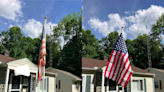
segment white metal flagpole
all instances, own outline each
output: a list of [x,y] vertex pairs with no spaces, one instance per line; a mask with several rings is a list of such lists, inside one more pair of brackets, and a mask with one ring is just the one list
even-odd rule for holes
[[[44,81],[45,83],[45,65],[43,68],[43,73],[42,84],[43,82],[42,88],[42,92],[44,92],[45,87],[44,83],[45,85]],[[44,28],[43,30],[45,31],[45,35],[44,33],[45,37],[45,42],[46,40],[46,23],[47,17],[45,17],[44,26],[43,24]],[[46,63],[46,56],[44,56],[44,59]],[[46,45],[46,44],[45,43],[45,45]]]
[[122,29],[121,33],[123,34],[123,26]]
[[[122,34],[123,36],[123,29],[124,27],[122,25],[122,32],[121,30]],[[124,92],[124,86],[122,86],[122,92]]]

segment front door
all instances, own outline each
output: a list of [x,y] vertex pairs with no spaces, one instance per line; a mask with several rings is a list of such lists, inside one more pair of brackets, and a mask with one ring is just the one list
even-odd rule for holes
[[22,88],[22,84],[21,86],[22,82],[22,76],[14,76],[14,74],[11,74],[10,78],[9,91],[10,92],[21,92]]
[[107,87],[106,88],[107,92],[118,92],[118,86],[116,82],[109,79],[107,79]]

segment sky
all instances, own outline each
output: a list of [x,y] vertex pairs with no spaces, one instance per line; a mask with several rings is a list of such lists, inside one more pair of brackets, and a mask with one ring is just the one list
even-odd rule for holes
[[20,27],[21,28],[21,32],[27,37],[28,36],[32,38],[34,38],[38,37],[41,32],[42,34],[42,29],[45,17],[46,15],[47,17],[47,19],[51,17],[52,17],[51,20],[47,20],[46,30],[48,35],[51,31],[50,29],[50,25],[52,26],[56,26],[61,19],[65,16],[73,12],[78,13],[82,7],[82,0],[0,0],[0,33],[3,31],[7,31],[10,27],[15,26],[15,25]]
[[[110,32],[116,31],[119,33],[121,32],[121,28],[122,26],[124,27],[123,32],[124,39],[128,39],[132,40],[136,38],[139,35],[137,34],[142,34],[147,33],[147,31],[150,32],[151,26],[151,25],[156,23],[156,21],[159,17],[164,11],[164,1],[160,0],[83,0],[82,9],[83,9],[82,14],[83,17],[82,22],[82,26],[84,30],[91,30],[92,34],[94,34],[96,38],[100,40],[102,37],[106,37]],[[146,32],[146,24],[148,28],[148,29]],[[145,21],[144,20],[143,22],[144,18],[146,18]]]

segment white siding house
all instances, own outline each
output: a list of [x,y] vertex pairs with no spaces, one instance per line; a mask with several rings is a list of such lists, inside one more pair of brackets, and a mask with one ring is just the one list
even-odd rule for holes
[[156,75],[154,79],[154,85],[153,85],[155,88],[155,92],[164,92],[164,84],[163,86],[164,82],[164,70],[160,69],[152,68],[147,68],[146,71],[148,71],[152,73],[156,74]]
[[123,87],[119,85],[115,82],[104,77],[104,73],[106,68],[107,63],[108,62],[103,60],[99,60],[87,58],[82,57],[82,92],[119,92],[117,91],[122,92],[155,92],[154,87],[154,80],[155,74],[148,72],[142,69],[138,68],[134,66],[130,66],[132,67],[132,71],[133,73],[129,83],[128,84],[126,88]]
[[[42,92],[42,81],[39,82],[38,87],[36,87],[37,76],[38,70],[38,66],[33,63],[28,59],[27,58],[19,59],[18,59],[3,55],[0,55],[0,92]],[[56,79],[57,73],[52,72],[49,70],[45,69],[45,91],[43,92],[56,92],[56,88],[55,87],[56,83]],[[29,67],[29,75],[31,76],[26,76],[22,74],[23,75],[15,75],[15,72],[18,67],[23,66],[21,65],[25,65]],[[21,71],[26,72],[23,68]]]
[[49,68],[51,67],[47,68],[48,69],[58,74],[57,78],[56,79],[56,85],[57,83],[56,87],[56,91],[59,92],[82,92],[80,91],[81,89],[81,78],[78,77],[74,75],[73,74],[66,71],[61,70],[54,68]]

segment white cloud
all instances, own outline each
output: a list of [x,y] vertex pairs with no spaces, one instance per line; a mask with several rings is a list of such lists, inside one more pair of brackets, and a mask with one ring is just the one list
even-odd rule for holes
[[85,26],[81,26],[83,27],[81,28],[85,30]]
[[127,33],[132,36],[132,39],[136,38],[138,35],[138,34],[142,34],[146,33],[146,26],[147,24],[148,29],[147,31],[150,32],[151,26],[152,24],[156,23],[156,21],[159,17],[164,11],[164,8],[160,6],[152,5],[147,9],[144,9],[136,11],[135,14],[135,15],[127,17],[124,18],[132,24],[130,25],[129,26],[129,31]]
[[11,25],[10,23],[9,28],[13,27],[12,23]]
[[22,1],[18,0],[0,0],[1,4],[0,2],[0,16],[6,18],[6,19],[10,19],[16,21],[17,19],[15,18],[22,16],[23,16],[23,14],[21,10],[22,6],[24,3]]
[[109,21],[102,21],[104,22],[101,21],[97,18],[91,18],[88,22],[92,29],[93,27],[94,30],[98,30],[102,35],[106,36],[111,32],[115,30],[115,27],[117,29],[121,29],[121,27],[126,25],[126,23],[124,19],[120,18],[119,14],[115,13],[117,14],[110,14],[108,15]]
[[[136,11],[134,15],[122,17],[119,17],[121,16],[117,13],[113,14],[109,14],[108,16],[109,20],[107,21],[102,21],[97,18],[91,18],[88,22],[91,28],[95,29],[93,30],[98,30],[102,35],[107,36],[108,34],[109,33],[113,31],[114,30],[118,31],[119,33],[121,29],[121,26],[124,26],[125,30],[124,31],[124,36],[128,36],[124,38],[133,39],[135,38],[139,35],[137,34],[142,34],[146,33],[146,24],[148,28],[148,32],[150,32],[151,26],[152,24],[156,23],[156,21],[159,17],[164,11],[164,7],[153,5],[152,4],[149,8],[145,9],[141,9]],[[143,21],[145,17],[146,18],[145,21],[142,22],[142,19]],[[129,12],[125,11],[125,13],[131,13]]]
[[[42,32],[43,24],[39,21],[34,20],[36,19],[29,19],[27,23],[27,25],[26,23],[22,30],[29,36],[32,38],[35,38],[39,36],[39,34],[43,33]],[[50,34],[50,33],[52,29],[51,29],[50,31],[50,26],[51,24],[51,28],[53,28],[53,26],[57,26],[58,25],[54,23],[50,23],[50,22],[46,24],[46,33],[49,34]]]

